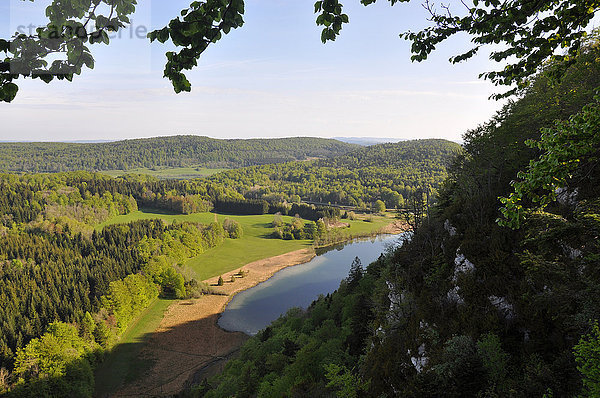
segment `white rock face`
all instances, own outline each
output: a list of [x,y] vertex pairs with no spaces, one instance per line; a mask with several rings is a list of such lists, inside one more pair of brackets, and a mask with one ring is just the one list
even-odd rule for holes
[[572,260],[576,259],[582,255],[582,251],[578,249],[573,248],[568,245],[564,243],[561,243],[561,246],[566,255]]
[[389,290],[388,297],[390,304],[389,309],[387,314],[387,318],[388,322],[393,323],[397,322],[403,317],[402,310],[402,304],[406,297],[404,291],[399,294],[394,292],[394,286],[390,281],[386,281]]
[[513,305],[509,303],[507,299],[504,297],[493,296],[489,296],[488,298],[491,304],[499,310],[503,314],[506,319],[513,319],[515,316],[514,309]]
[[571,192],[570,192],[565,188],[556,188],[555,192],[557,196],[557,200],[561,205],[570,206],[575,206],[577,203],[578,190],[577,188]]
[[[384,340],[386,336],[386,332],[382,326],[379,326],[377,330],[375,332],[375,336],[382,340]],[[375,348],[374,347],[374,343],[375,342],[371,341],[371,349]]]
[[[427,364],[428,362],[428,357],[424,355],[426,354],[425,345],[421,344],[418,349],[418,356],[411,356],[411,361],[417,372],[420,373]],[[408,350],[408,354],[410,355],[412,351]]]
[[454,285],[452,289],[448,291],[446,296],[447,300],[451,303],[458,304],[464,304],[464,299],[460,295],[460,287],[456,285],[458,280],[459,275],[472,272],[476,269],[475,265],[466,258],[465,255],[460,252],[460,249],[457,249],[456,254],[454,261],[454,272],[452,276],[452,281]]
[[391,282],[387,281],[386,282],[389,291],[388,296],[389,301],[390,299],[390,304],[389,311],[391,312],[398,308],[399,308],[400,305],[403,299],[403,294],[397,295],[399,294],[394,293],[394,286]]
[[460,253],[460,249],[457,249],[456,256],[454,261],[455,267],[453,276],[452,281],[456,283],[458,276],[462,273],[467,273],[474,272],[475,268],[474,264],[469,261],[464,255],[465,254]]
[[447,292],[447,299],[450,303],[459,304],[464,304],[464,300],[460,295],[460,288],[456,285],[454,288]]
[[451,224],[449,219],[446,219],[444,223],[444,229],[447,231],[450,236],[455,236],[457,232],[457,229]]

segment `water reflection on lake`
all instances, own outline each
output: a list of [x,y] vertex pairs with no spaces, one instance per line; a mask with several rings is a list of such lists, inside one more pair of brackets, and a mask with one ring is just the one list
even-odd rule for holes
[[376,259],[389,247],[399,244],[402,235],[383,235],[375,238],[359,240],[324,249],[317,250],[317,257],[307,263],[281,270],[270,279],[250,289],[235,295],[218,321],[219,326],[226,330],[233,331],[239,331],[253,335],[293,307],[307,307],[321,294],[331,293],[338,288],[341,280],[345,278],[355,257],[359,257],[365,267]]

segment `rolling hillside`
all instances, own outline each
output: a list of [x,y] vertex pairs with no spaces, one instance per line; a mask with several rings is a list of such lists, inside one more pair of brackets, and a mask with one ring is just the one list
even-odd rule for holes
[[307,162],[292,162],[251,167],[225,171],[209,177],[209,181],[234,189],[248,199],[264,199],[268,201],[300,200],[362,207],[377,200],[383,200],[388,208],[404,207],[406,200],[417,193],[433,194],[447,176],[447,168],[455,157],[461,152],[461,147],[456,143],[444,140],[413,140],[359,148],[347,154],[335,157]]
[[273,139],[245,139],[225,140],[196,136],[173,136],[100,143],[0,143],[0,170],[14,172],[59,172],[81,170],[93,171],[116,170],[129,170],[139,168],[174,167],[190,167],[232,168],[315,158],[324,158],[341,155],[350,152],[358,146],[330,139],[304,137]]

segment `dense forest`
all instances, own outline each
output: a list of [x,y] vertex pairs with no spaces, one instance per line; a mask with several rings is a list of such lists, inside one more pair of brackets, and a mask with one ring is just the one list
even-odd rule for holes
[[[97,224],[119,214],[126,214],[138,208],[136,198],[118,192],[147,193],[150,186],[140,182],[117,181],[105,176],[80,172],[63,174],[2,175],[0,179],[0,276],[0,394],[10,387],[10,396],[89,396],[94,388],[90,370],[114,344],[133,319],[156,297],[188,298],[211,292],[210,288],[195,280],[193,273],[182,265],[186,260],[222,243],[226,237],[239,238],[244,233],[235,221],[227,220],[222,224],[166,223],[159,220],[143,220],[124,225],[113,225],[98,229]],[[170,195],[153,203],[172,209],[180,197]],[[166,182],[157,183],[164,191]]]
[[246,139],[225,140],[196,136],[175,136],[102,143],[0,143],[0,171],[21,172],[58,172],[82,170],[92,171],[113,170],[126,170],[138,168],[202,166],[203,167],[222,167],[229,168],[335,156],[345,154],[359,146],[330,139],[316,138]]
[[[552,75],[541,71],[517,100],[509,102],[492,120],[464,134],[465,149],[452,166],[437,203],[406,242],[364,269],[355,261],[349,276],[335,293],[316,300],[307,311],[293,310],[251,339],[222,374],[187,391],[186,395],[201,397],[276,397],[281,396],[394,397],[567,397],[600,395],[600,334],[597,323],[600,316],[600,240],[600,177],[598,164],[600,153],[600,98],[594,96],[600,84],[600,51],[597,45],[587,45],[559,82]],[[563,65],[549,64],[547,71]]]
[[[194,297],[211,291],[209,287],[201,285],[182,268],[183,261],[221,243],[228,234],[220,224],[201,225],[188,223],[167,225],[159,220],[143,220],[124,225],[108,226],[86,238],[80,233],[72,237],[67,231],[30,230],[23,235],[12,231],[0,238],[0,313],[2,320],[0,327],[0,368],[14,370],[10,378],[3,374],[2,389],[16,382],[11,394],[15,396],[55,396],[56,382],[62,385],[66,392],[58,396],[71,396],[82,384],[89,392],[93,387],[93,380],[81,379],[80,369],[69,368],[69,361],[86,362],[85,370],[100,360],[104,351],[111,348],[132,320],[157,296],[181,298]],[[80,350],[68,346],[74,342],[63,335],[65,328],[74,330],[74,339],[81,339]],[[69,386],[69,380],[78,384]]]
[[[292,222],[274,225],[274,239],[313,239],[317,245],[337,239],[323,221],[348,217],[352,212],[324,204],[302,203],[317,191],[328,199],[332,192],[348,189],[356,203],[347,201],[340,203],[369,207],[376,201],[377,212],[386,206],[380,198],[388,200],[390,208],[399,204],[376,192],[397,192],[392,190],[424,187],[428,192],[439,186],[451,157],[457,153],[458,146],[444,141],[415,141],[361,149],[340,159],[284,163],[279,166],[256,166],[229,172],[208,179],[186,180],[160,180],[149,176],[129,174],[116,178],[85,171],[41,174],[0,174],[0,393],[7,390],[10,396],[52,396],[56,390],[62,396],[89,395],[93,381],[90,370],[115,343],[132,320],[157,296],[179,298],[192,297],[211,292],[210,288],[195,280],[193,273],[182,265],[186,260],[222,243],[225,238],[238,238],[244,235],[240,225],[231,220],[205,225],[186,223],[166,224],[160,221],[137,221],[126,225],[98,226],[114,217],[146,207],[177,214],[212,211],[231,214],[275,214],[274,220],[281,220],[281,215],[296,215]],[[348,172],[347,179],[334,179],[335,168]],[[300,184],[307,188],[306,193],[296,189]],[[355,188],[351,191],[347,184],[354,180]],[[257,190],[260,177],[265,186]],[[379,163],[387,165],[387,171],[378,167]],[[373,176],[385,174],[385,178],[377,179]]]
[[132,320],[157,296],[180,298],[193,297],[210,292],[210,288],[195,280],[193,274],[182,265],[186,260],[222,243],[225,237],[238,238],[244,233],[235,222],[202,224],[184,223],[165,224],[159,220],[134,222],[126,225],[115,225],[97,229],[98,224],[120,214],[125,214],[138,209],[138,202],[176,212],[206,211],[212,204],[206,200],[211,195],[196,188],[193,195],[178,195],[193,189],[180,182],[114,179],[98,174],[76,173],[11,175],[0,175],[0,341],[0,394],[10,386],[12,396],[90,396],[93,388],[91,369],[114,344]]
[[[285,210],[276,206],[282,203],[292,204],[302,201],[326,206],[330,204],[353,206],[367,210],[379,199],[390,209],[407,207],[413,196],[434,196],[441,183],[447,176],[446,170],[452,159],[461,150],[458,144],[442,140],[419,140],[390,144],[383,144],[359,149],[335,158],[249,167],[222,172],[209,178],[182,181],[174,180],[161,180],[148,176],[127,174],[116,178],[85,172],[46,174],[0,175],[0,214],[8,211],[14,222],[31,222],[43,212],[59,216],[61,211],[73,214],[76,206],[80,208],[79,221],[95,219],[99,221],[115,214],[119,207],[131,208],[133,199],[140,206],[158,208],[179,213],[189,213],[210,210],[216,206],[217,210],[230,211],[239,214],[260,214]],[[100,201],[125,197],[130,204],[120,204],[109,208]],[[43,191],[52,189],[62,186],[56,193],[47,196]],[[265,208],[263,202],[271,205],[271,209]],[[72,201],[82,199],[81,204]],[[45,207],[52,204],[55,208]]]
[[446,170],[452,160],[462,150],[458,144],[443,140],[415,140],[389,144],[381,144],[359,149],[338,157],[304,162],[294,162],[251,167],[227,171],[211,176],[208,180],[234,189],[248,199],[262,199],[272,202],[290,201],[294,202],[302,200],[315,203],[344,205],[366,208],[378,200],[382,200],[388,209],[407,207],[409,199],[418,193],[429,195],[434,194],[447,175]]

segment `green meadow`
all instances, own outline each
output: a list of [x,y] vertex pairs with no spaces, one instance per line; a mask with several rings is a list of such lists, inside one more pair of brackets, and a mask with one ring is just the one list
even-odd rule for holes
[[156,299],[129,327],[122,335],[119,342],[101,363],[95,371],[95,396],[101,397],[108,396],[113,393],[122,385],[126,382],[134,380],[138,377],[146,370],[150,368],[152,364],[139,358],[140,351],[143,347],[146,340],[158,327],[168,306],[172,304],[173,300],[161,299]]
[[[195,274],[196,280],[204,280],[230,271],[240,267],[250,262],[282,254],[311,246],[313,241],[307,240],[284,240],[272,238],[273,228],[271,224],[274,216],[269,214],[265,215],[228,215],[212,213],[197,213],[188,215],[170,214],[147,209],[143,209],[129,214],[115,217],[96,227],[101,230],[105,225],[120,224],[143,219],[161,219],[168,223],[185,221],[203,223],[210,223],[216,220],[221,224],[227,217],[240,223],[243,229],[243,236],[239,239],[226,239],[222,245],[208,250],[200,255],[189,260],[185,263]],[[343,231],[350,235],[358,235],[374,233],[390,222],[390,218],[382,217],[373,217],[373,222],[368,222],[361,220],[343,220],[351,225]],[[283,216],[284,222],[290,222],[293,218],[289,216]]]

